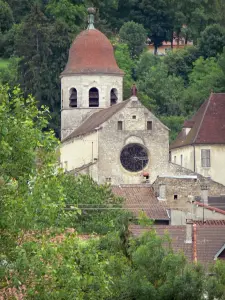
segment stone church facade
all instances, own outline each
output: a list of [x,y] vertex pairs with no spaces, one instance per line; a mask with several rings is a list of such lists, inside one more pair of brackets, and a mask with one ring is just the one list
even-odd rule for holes
[[169,162],[169,129],[140,102],[135,91],[129,100],[123,101],[123,71],[119,69],[115,59],[112,45],[105,35],[93,27],[93,11],[89,10],[89,28],[79,34],[73,43],[70,49],[68,62],[65,69],[61,75],[62,108],[61,113],[61,135],[62,139],[61,154],[61,164],[65,170],[76,174],[83,173],[88,174],[99,183],[109,182],[113,185],[130,184],[139,184],[145,182],[153,183],[159,175],[183,175],[192,172]]

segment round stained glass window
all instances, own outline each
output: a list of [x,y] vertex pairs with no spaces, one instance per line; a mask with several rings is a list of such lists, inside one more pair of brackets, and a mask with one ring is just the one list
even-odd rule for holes
[[125,146],[122,151],[120,156],[120,160],[123,167],[127,170],[131,172],[136,172],[140,171],[144,169],[148,163],[148,155],[146,149],[142,146],[138,144],[130,144],[126,146]]

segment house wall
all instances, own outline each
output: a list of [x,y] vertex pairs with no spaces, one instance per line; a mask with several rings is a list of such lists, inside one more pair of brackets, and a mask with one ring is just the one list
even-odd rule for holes
[[[212,178],[213,180],[225,185],[225,177],[224,173],[225,167],[225,145],[195,145],[195,151],[193,146],[183,147],[171,150],[171,159],[173,163],[176,155],[176,163],[180,165],[181,163],[181,154],[183,157],[183,165],[184,167],[194,171],[194,156],[195,158],[195,172],[207,177],[208,176]],[[210,149],[210,154],[211,166],[208,168],[201,166],[201,149]]]
[[171,220],[170,225],[186,225],[187,220],[192,220],[199,221],[206,220],[225,220],[225,214],[223,214],[216,212],[210,210],[196,205],[197,204],[189,204],[189,208],[184,211],[177,209],[171,209],[170,212]]
[[78,168],[81,168],[86,165],[92,163],[96,161],[97,163],[98,155],[98,132],[94,132],[86,136],[81,137],[72,139],[62,144],[60,149],[61,155],[60,159],[62,167],[67,171],[71,171]]
[[[93,113],[102,109],[110,106],[110,95],[111,89],[115,88],[118,93],[118,99],[117,104],[123,100],[123,76],[103,75],[72,75],[70,76],[63,76],[61,79],[61,139],[63,139],[71,133],[75,129],[89,116]],[[99,108],[89,108],[89,90],[94,87],[97,88],[99,92]],[[76,88],[77,92],[77,108],[69,107],[70,88]]]
[[[200,175],[194,177],[190,176],[184,176],[184,178],[181,176],[167,177],[163,177],[159,176],[153,184],[153,187],[156,194],[159,195],[161,185],[165,186],[165,200],[167,200],[168,206],[171,208],[182,209],[186,208],[190,210],[190,203],[195,200],[200,201],[202,196],[201,185],[203,184],[208,186],[208,196],[218,196],[225,193],[225,186],[214,181],[209,178],[204,178]],[[177,196],[177,199],[174,197]]]

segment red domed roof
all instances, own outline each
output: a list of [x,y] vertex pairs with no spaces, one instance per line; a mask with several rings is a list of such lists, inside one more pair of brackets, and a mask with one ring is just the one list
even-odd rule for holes
[[90,29],[84,31],[80,33],[74,41],[70,49],[69,54],[69,58],[65,69],[61,75],[76,74],[94,74],[98,73],[109,74],[123,75],[125,73],[121,70],[120,70],[115,59],[114,54],[113,48],[110,42],[106,36],[98,30],[94,29]]

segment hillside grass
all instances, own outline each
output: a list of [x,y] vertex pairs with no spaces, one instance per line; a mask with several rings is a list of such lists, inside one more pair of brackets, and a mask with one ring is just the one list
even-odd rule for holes
[[0,58],[0,69],[4,69],[8,67],[9,63],[9,59],[6,59]]

